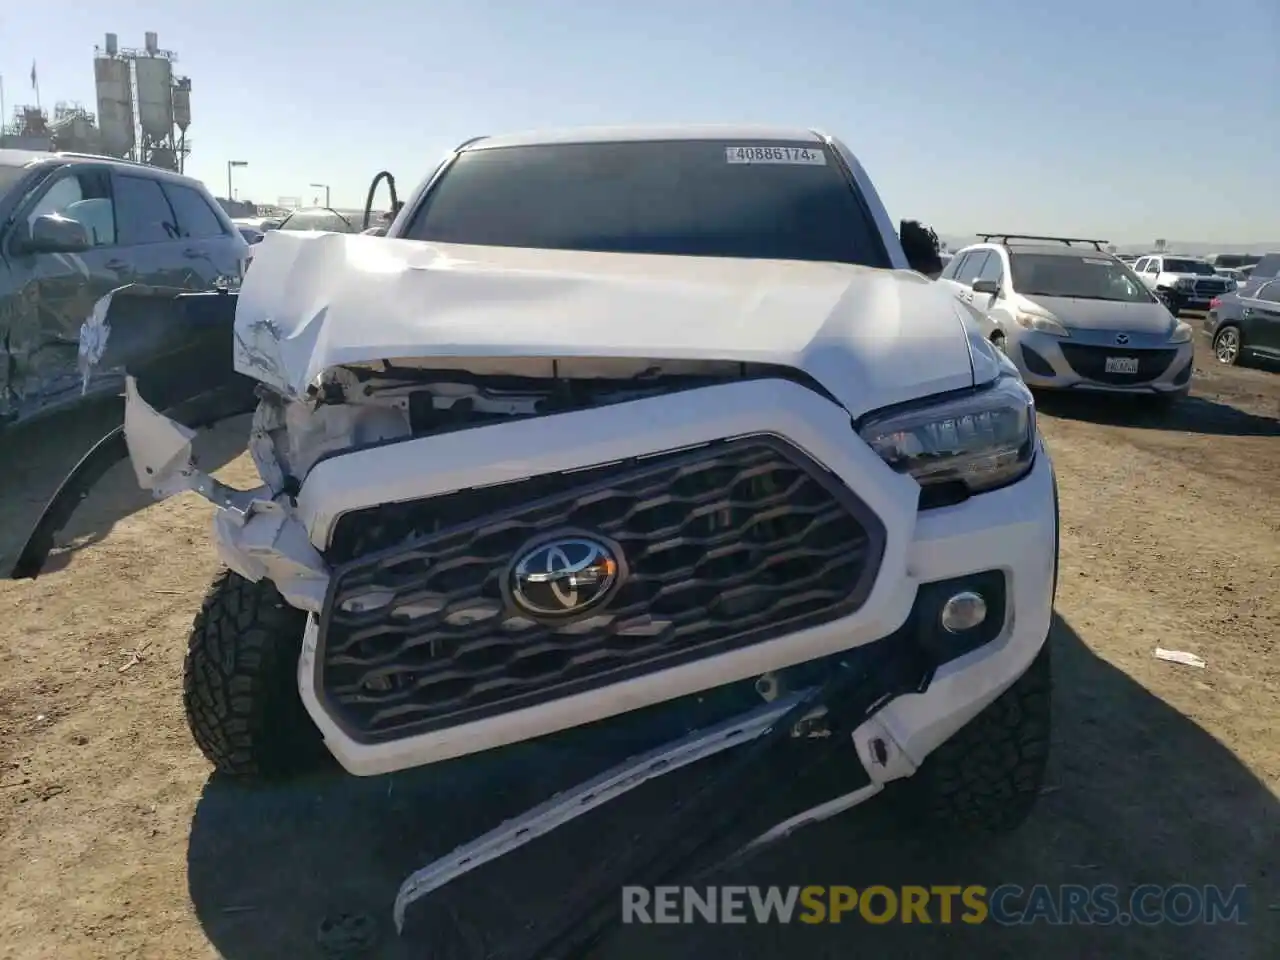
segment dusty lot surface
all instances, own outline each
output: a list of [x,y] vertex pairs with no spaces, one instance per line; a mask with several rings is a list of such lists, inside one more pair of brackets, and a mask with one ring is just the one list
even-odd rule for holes
[[[745,883],[929,883],[1248,884],[1251,924],[1210,927],[873,927],[857,922],[836,927],[627,931],[604,951],[609,956],[907,956],[1233,958],[1280,954],[1280,373],[1216,368],[1205,355],[1193,398],[1165,423],[1116,402],[1043,404],[1043,425],[1059,470],[1064,525],[1062,579],[1054,637],[1058,689],[1050,784],[1032,822],[1016,836],[980,850],[942,852],[924,847],[888,821],[883,804],[811,830],[749,870]],[[604,759],[535,744],[496,758],[403,777],[361,780],[327,776],[286,788],[246,789],[214,780],[183,726],[178,690],[186,629],[216,566],[206,536],[210,509],[191,496],[149,505],[124,464],[83,504],[52,570],[37,581],[0,583],[0,957],[71,960],[105,957],[189,958],[423,957],[428,954],[412,923],[405,939],[396,940],[388,919],[394,891],[406,873]],[[558,894],[592,856],[592,837],[640,811],[634,802],[469,878],[467,916],[485,930],[509,925]],[[7,447],[0,511],[0,554],[8,555],[69,461],[70,425],[55,425],[60,454],[34,438]],[[377,939],[366,954],[326,952],[319,926],[343,912],[372,918]],[[205,463],[226,464],[222,477],[244,483],[252,476],[232,429],[204,438]],[[1156,645],[1198,653],[1209,662],[1204,671],[1154,660]]]

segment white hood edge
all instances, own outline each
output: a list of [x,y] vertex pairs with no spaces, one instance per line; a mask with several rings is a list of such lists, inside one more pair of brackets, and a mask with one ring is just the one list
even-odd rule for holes
[[422,358],[639,358],[659,360],[714,360],[776,364],[805,372],[828,390],[856,417],[872,409],[973,384],[969,336],[954,297],[918,273],[835,264],[557,251],[436,244],[359,235],[271,231],[259,245],[240,292],[235,323],[235,369],[297,399],[330,367]]

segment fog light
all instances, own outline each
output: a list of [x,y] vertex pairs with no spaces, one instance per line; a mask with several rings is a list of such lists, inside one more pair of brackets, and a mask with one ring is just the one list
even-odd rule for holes
[[958,633],[973,629],[983,623],[987,614],[987,605],[985,599],[978,593],[971,591],[963,591],[952,596],[943,605],[940,616],[940,624],[948,633]]

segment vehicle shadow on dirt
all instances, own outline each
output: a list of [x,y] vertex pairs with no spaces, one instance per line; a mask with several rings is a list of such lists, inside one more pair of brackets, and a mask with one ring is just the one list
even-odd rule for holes
[[[89,410],[56,416],[29,428],[0,437],[0,463],[6,466],[0,474],[0,569],[5,577],[43,510],[68,475],[95,444],[123,421],[123,401],[100,404]],[[103,539],[117,522],[155,502],[151,495],[140,488],[127,460],[115,464],[82,500],[68,524],[55,538],[55,552],[51,554],[43,572],[48,573],[67,567],[76,552]],[[249,418],[237,418],[198,433],[192,448],[202,470],[217,470],[244,452]]]
[[[656,926],[619,928],[594,956],[618,958],[854,956],[1104,957],[1263,957],[1280,939],[1276,869],[1280,847],[1280,807],[1275,796],[1217,740],[1090,651],[1069,625],[1054,621],[1055,719],[1049,782],[1034,817],[1019,833],[1000,841],[941,850],[899,823],[891,791],[849,815],[812,827],[716,883],[886,885],[1115,884],[1123,895],[1139,883],[1248,886],[1248,924],[1056,927],[1044,922],[1019,926],[943,924],[935,907],[931,925],[871,925],[853,916],[836,925]],[[411,908],[405,934],[397,938],[390,913],[398,886],[413,870],[617,758],[539,742],[399,775],[364,779],[327,775],[284,787],[245,787],[211,777],[194,814],[188,853],[189,889],[195,912],[213,945],[228,960],[328,957],[425,958],[466,956],[439,952],[440,926],[453,914],[470,936],[491,946],[558,905],[577,877],[671,799],[672,774],[464,878]]]
[[1170,409],[1162,410],[1144,402],[1147,398],[1082,394],[1058,394],[1039,393],[1036,399],[1038,409],[1048,415],[1116,426],[1233,437],[1280,437],[1280,419],[1252,413],[1218,401],[1194,395],[1183,398]]

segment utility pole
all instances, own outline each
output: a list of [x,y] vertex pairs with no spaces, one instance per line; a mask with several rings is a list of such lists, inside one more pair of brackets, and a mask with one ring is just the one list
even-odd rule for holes
[[236,167],[245,167],[249,164],[245,161],[235,160],[227,160],[227,197],[228,201],[234,201],[232,182],[232,170]]

